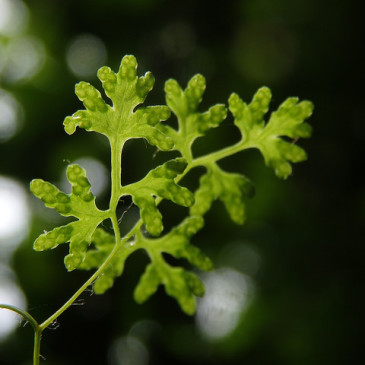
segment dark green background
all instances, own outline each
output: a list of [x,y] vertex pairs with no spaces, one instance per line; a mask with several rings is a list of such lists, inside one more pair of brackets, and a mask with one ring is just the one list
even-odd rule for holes
[[[84,295],[86,305],[72,307],[59,320],[60,328],[44,332],[42,352],[47,358],[46,364],[106,364],[109,345],[120,336],[126,336],[135,322],[145,318],[159,323],[145,342],[150,355],[150,364],[298,364],[354,364],[363,351],[361,304],[365,205],[365,192],[362,177],[365,135],[364,102],[363,16],[356,1],[280,0],[226,1],[107,0],[99,1],[26,0],[30,13],[29,32],[44,41],[49,59],[34,79],[23,85],[2,84],[2,88],[12,92],[25,108],[25,125],[20,133],[1,145],[1,174],[16,177],[26,183],[37,177],[55,181],[66,164],[62,160],[91,155],[108,164],[109,150],[93,135],[80,130],[70,138],[62,129],[62,120],[82,106],[74,94],[74,84],[79,81],[68,69],[65,57],[68,42],[81,33],[90,33],[102,39],[107,47],[107,64],[116,70],[123,54],[134,54],[140,63],[140,75],[149,69],[155,76],[157,84],[145,103],[163,103],[163,82],[172,76],[183,85],[198,71],[207,77],[207,89],[202,109],[218,102],[225,103],[233,90],[248,102],[259,86],[268,85],[274,94],[272,107],[276,108],[288,95],[314,101],[315,109],[310,121],[314,129],[313,138],[297,142],[308,151],[309,161],[294,166],[294,174],[286,181],[278,180],[256,152],[249,152],[224,162],[226,168],[247,174],[256,184],[256,196],[248,203],[248,220],[242,228],[230,222],[220,203],[215,204],[204,230],[193,240],[216,261],[221,247],[231,242],[249,242],[261,257],[261,268],[252,278],[256,287],[255,299],[243,316],[237,330],[224,341],[210,343],[203,340],[196,331],[193,318],[184,315],[172,299],[161,291],[144,305],[136,305],[132,298],[133,290],[147,260],[142,254],[128,260],[124,275],[108,293],[101,297]],[[41,321],[54,312],[87,277],[87,273],[66,273],[62,263],[65,247],[43,254],[32,252],[32,242],[45,227],[35,219],[30,236],[20,247],[13,258],[13,266],[27,298],[31,314]],[[0,349],[0,365],[29,364],[32,350],[32,331],[28,327],[18,329]],[[144,143],[133,142],[124,171],[132,176],[143,176],[145,169],[153,166],[153,148],[146,148]],[[232,119],[228,119],[219,131],[211,133],[202,150],[212,150],[236,140]],[[162,34],[168,35],[171,48],[165,48]],[[99,81],[93,78],[92,82],[99,87]]]

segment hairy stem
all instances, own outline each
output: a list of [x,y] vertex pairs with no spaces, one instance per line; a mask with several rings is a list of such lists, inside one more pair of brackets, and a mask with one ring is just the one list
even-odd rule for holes
[[33,316],[32,316],[27,312],[17,307],[10,305],[4,304],[0,304],[0,308],[7,309],[16,313],[22,316],[25,320],[31,324],[35,332],[37,330],[39,326],[37,321],[35,320]]
[[33,361],[33,365],[38,365],[39,363],[40,351],[40,346],[41,336],[42,330],[37,321],[27,312],[21,309],[11,305],[1,304],[0,303],[0,308],[6,309],[14,312],[22,316],[26,321],[30,323],[33,329],[34,333],[34,340]]
[[40,327],[42,331],[46,328],[53,322],[67,309],[72,305],[85,290],[89,286],[93,283],[102,272],[109,263],[114,255],[118,245],[115,245],[114,249],[112,250],[110,254],[104,262],[94,274],[76,291],[62,307],[61,307],[52,315],[41,324]]

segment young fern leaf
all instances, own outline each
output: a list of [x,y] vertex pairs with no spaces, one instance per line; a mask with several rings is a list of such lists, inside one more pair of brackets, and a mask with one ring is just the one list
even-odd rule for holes
[[[192,151],[192,144],[211,128],[215,128],[226,118],[227,110],[223,104],[217,104],[204,113],[198,111],[205,88],[205,78],[201,75],[193,76],[184,91],[175,80],[168,80],[165,85],[167,106],[136,107],[142,103],[155,82],[152,74],[148,72],[142,77],[136,76],[137,63],[134,56],[124,56],[117,74],[107,67],[100,68],[98,75],[107,96],[112,102],[112,106],[106,103],[98,90],[88,83],[82,82],[76,85],[76,94],[87,109],[78,111],[64,120],[65,131],[72,135],[77,127],[103,134],[109,139],[111,151],[111,170],[112,184],[109,210],[102,211],[97,208],[85,172],[79,165],[68,166],[67,176],[72,186],[72,193],[68,195],[59,191],[54,185],[38,179],[31,182],[31,191],[49,207],[54,209],[64,216],[75,216],[78,220],[43,234],[35,241],[34,248],[39,251],[55,248],[58,244],[70,242],[70,253],[64,258],[67,269],[96,270],[88,284],[93,282],[95,292],[100,295],[113,286],[114,280],[123,273],[125,262],[132,253],[139,249],[145,250],[151,260],[135,289],[134,296],[138,304],[146,301],[157,289],[159,285],[163,285],[167,293],[176,299],[185,313],[193,314],[195,310],[195,296],[203,296],[204,288],[197,275],[180,267],[173,267],[166,260],[164,254],[168,254],[178,259],[185,259],[193,266],[202,270],[210,270],[213,264],[199,249],[190,244],[190,238],[204,226],[203,216],[211,207],[214,200],[221,200],[232,220],[239,225],[245,221],[245,200],[253,195],[254,190],[251,181],[242,174],[222,171],[218,161],[249,148],[257,148],[263,154],[266,164],[274,169],[278,177],[286,178],[291,172],[290,162],[298,162],[307,158],[303,149],[285,141],[281,137],[297,138],[310,136],[311,130],[309,125],[303,122],[312,112],[312,103],[305,101],[298,103],[298,98],[288,98],[265,122],[264,117],[268,110],[271,94],[269,88],[260,88],[248,105],[241,100],[237,94],[232,94],[229,99],[229,109],[233,115],[235,124],[242,134],[241,140],[236,144],[194,159]],[[132,138],[143,138],[161,150],[178,150],[182,157],[168,161],[152,170],[141,180],[125,186],[121,184],[121,157],[125,142]],[[117,206],[120,198],[130,195],[134,203],[140,210],[141,219],[124,237],[120,237],[117,213]],[[162,216],[157,207],[162,199],[167,199],[179,205],[190,208],[188,217],[168,232],[163,232]],[[199,188],[193,193],[177,183],[192,169],[199,166],[205,167],[206,172],[200,179]],[[170,109],[178,118],[178,130],[162,124],[170,115]],[[106,218],[112,221],[114,234],[110,234],[98,227]],[[146,237],[143,225],[151,237]]]

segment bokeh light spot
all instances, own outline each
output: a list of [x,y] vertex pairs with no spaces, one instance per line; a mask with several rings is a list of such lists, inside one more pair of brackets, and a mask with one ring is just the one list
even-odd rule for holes
[[141,341],[133,337],[130,336],[126,337],[122,337],[116,340],[111,347],[109,351],[109,358],[108,365],[147,365],[149,361],[149,354],[147,349]]
[[5,36],[13,36],[21,33],[25,29],[28,19],[28,10],[26,6],[22,1],[16,0],[0,0],[0,35]]
[[0,176],[0,251],[1,253],[0,258],[8,257],[18,245],[20,243],[24,240],[28,233],[30,222],[30,211],[26,192],[22,185],[16,181],[7,177]]
[[102,40],[95,36],[88,34],[80,35],[73,40],[69,46],[66,56],[67,64],[74,75],[78,77],[88,78],[95,77],[97,69],[104,65],[106,58],[106,48]]
[[0,89],[0,142],[4,142],[14,136],[19,129],[22,123],[23,119],[23,111],[21,106],[11,94],[5,91]]
[[203,280],[206,290],[204,297],[198,300],[196,320],[196,325],[203,336],[209,340],[218,340],[230,334],[237,326],[240,316],[247,306],[252,296],[253,285],[251,281],[248,277],[237,271],[227,268],[222,268],[212,273],[203,276]]
[[[26,300],[24,295],[14,280],[14,276],[10,269],[5,265],[0,264],[0,303],[11,305],[24,309],[26,306]],[[11,311],[3,309],[0,309],[0,343],[6,339],[19,325],[20,317],[15,313]]]
[[11,40],[6,48],[6,62],[3,71],[3,76],[6,81],[11,83],[21,81],[26,81],[30,79],[41,69],[44,64],[45,58],[45,48],[42,42],[35,37],[29,36],[25,36],[17,38]]
[[155,321],[151,320],[143,320],[136,322],[132,327],[129,332],[129,336],[145,341],[150,339],[155,333],[161,329],[159,323]]
[[0,38],[0,76],[2,72],[2,71],[5,66],[6,62],[6,47],[7,41],[6,43],[5,39],[1,39],[1,36]]

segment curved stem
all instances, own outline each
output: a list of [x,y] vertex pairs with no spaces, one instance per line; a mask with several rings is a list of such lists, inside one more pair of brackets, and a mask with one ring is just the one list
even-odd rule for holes
[[[127,239],[120,240],[120,234],[119,236],[119,243],[115,245],[113,249],[107,258],[103,263],[85,283],[73,294],[65,304],[61,307],[52,315],[42,323],[40,324],[40,328],[42,331],[46,328],[60,316],[64,311],[70,307],[85,290],[89,286],[92,284],[108,265],[114,256],[121,244],[123,244]],[[116,219],[116,218],[111,218],[114,227]],[[117,231],[116,234],[117,237]]]
[[27,312],[17,307],[10,305],[4,304],[0,304],[0,308],[7,309],[16,313],[22,316],[25,320],[31,324],[35,332],[37,330],[39,326],[37,321],[35,320],[33,316],[32,316]]
[[26,321],[30,323],[34,331],[34,340],[33,361],[33,365],[38,365],[39,363],[40,351],[40,346],[41,336],[42,330],[37,321],[27,312],[17,307],[10,305],[4,304],[0,304],[0,308],[7,309],[16,313],[22,316]]
[[[113,249],[103,263],[85,283],[71,296],[67,302],[45,321],[39,325],[37,321],[28,313],[16,307],[10,305],[0,304],[0,308],[8,309],[17,313],[31,323],[34,331],[34,344],[33,365],[39,365],[41,333],[78,299],[77,298],[84,292],[86,288],[92,284],[110,263],[114,256],[118,251],[120,247],[139,231],[143,223],[140,218],[129,232],[121,239],[119,226],[116,211],[117,206],[120,198],[121,188],[121,150],[124,143],[111,143],[111,144],[112,175],[111,177],[112,187],[109,212],[110,212],[109,218],[111,219],[115,236],[115,244]],[[240,142],[219,151],[213,152],[194,159],[189,155],[189,164],[183,173],[176,177],[175,182],[179,182],[192,168],[225,158],[235,153],[254,146],[248,144],[241,141]],[[156,198],[156,206],[164,199]]]

